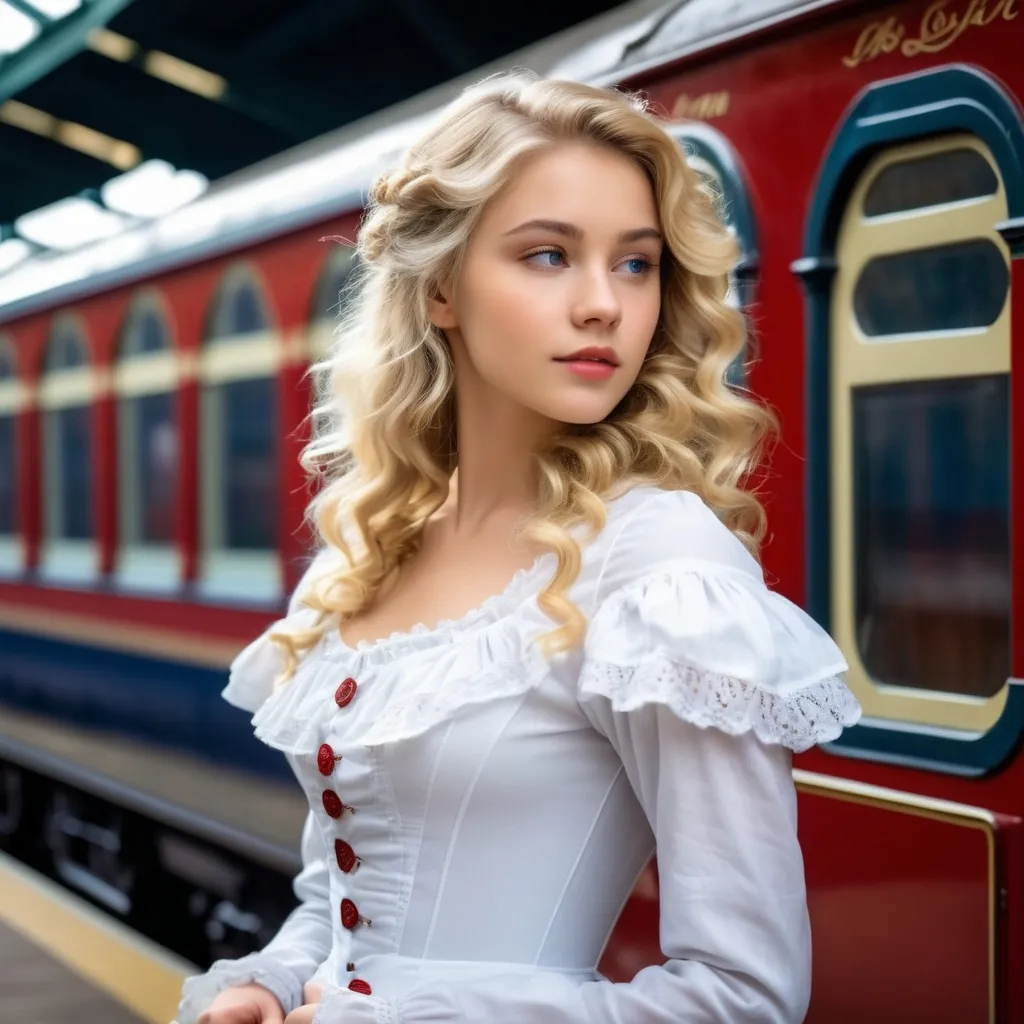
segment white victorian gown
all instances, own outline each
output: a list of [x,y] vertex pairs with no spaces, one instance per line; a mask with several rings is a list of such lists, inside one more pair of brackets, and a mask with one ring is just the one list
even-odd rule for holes
[[[313,979],[326,987],[314,1024],[670,1024],[793,1024],[803,1020],[809,997],[810,937],[790,753],[833,738],[859,717],[859,707],[840,676],[848,666],[830,637],[798,607],[766,588],[758,564],[698,496],[639,486],[609,503],[607,527],[584,549],[582,570],[570,593],[590,622],[582,648],[546,661],[533,639],[553,627],[535,599],[555,563],[551,553],[515,576],[506,590],[464,617],[350,649],[333,628],[303,660],[291,682],[273,689],[282,661],[266,633],[237,656],[224,697],[254,715],[255,734],[286,754],[311,805],[302,840],[304,868],[294,882],[300,903],[265,949],[186,981],[177,1021],[190,1024],[226,986],[255,981],[273,991],[288,1012],[302,1003],[303,984]],[[630,983],[612,983],[595,971],[609,932],[656,846],[660,886],[660,941],[668,963],[641,970]],[[288,615],[312,621],[313,612],[294,598]]]

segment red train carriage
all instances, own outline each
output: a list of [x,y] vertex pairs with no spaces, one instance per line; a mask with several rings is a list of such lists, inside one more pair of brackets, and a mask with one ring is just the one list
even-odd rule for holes
[[[898,4],[812,0],[690,1],[566,60],[564,74],[643,89],[676,120],[679,140],[723,195],[722,211],[743,246],[735,294],[750,312],[758,356],[742,369],[747,384],[779,410],[784,433],[767,486],[772,535],[764,560],[779,589],[806,606],[842,643],[866,718],[834,745],[800,756],[796,770],[816,948],[811,1022],[1024,1021],[1024,761],[1018,753],[1024,724],[1024,526],[1024,477],[1013,447],[1024,426],[1024,384],[1010,369],[1024,354],[1024,334],[1012,315],[1024,287],[1024,127],[1020,54],[1024,23],[1017,0],[919,0]],[[9,737],[24,744],[34,718],[73,699],[38,668],[43,651],[62,650],[61,679],[76,679],[74,663],[104,651],[199,675],[190,717],[178,709],[179,739],[210,713],[215,670],[274,614],[301,569],[304,487],[296,462],[308,409],[307,364],[325,345],[350,256],[322,236],[355,236],[361,191],[419,126],[402,122],[224,187],[153,227],[0,278],[0,463],[18,471],[0,475],[0,640],[16,652],[8,688],[24,695],[20,671],[53,700],[29,702]],[[604,958],[611,975],[624,978],[658,955],[656,874],[644,875]]]

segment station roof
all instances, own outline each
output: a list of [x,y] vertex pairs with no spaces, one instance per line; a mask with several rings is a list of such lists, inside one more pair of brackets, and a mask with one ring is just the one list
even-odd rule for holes
[[160,201],[158,193],[195,194],[211,182],[459,76],[618,5],[619,0],[562,0],[497,9],[463,0],[0,0],[0,250],[6,238],[22,245],[65,248],[60,231],[48,241],[44,225],[37,233],[32,215],[78,196],[106,215],[114,180],[125,181],[133,170],[145,168],[149,175],[128,198],[127,214],[143,199]]

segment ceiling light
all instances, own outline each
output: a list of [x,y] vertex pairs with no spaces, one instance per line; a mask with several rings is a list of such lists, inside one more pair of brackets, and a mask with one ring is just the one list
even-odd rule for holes
[[56,118],[50,114],[16,100],[11,99],[0,105],[0,121],[41,136],[48,137],[52,135],[58,122]]
[[29,243],[22,239],[16,238],[10,238],[0,243],[0,274],[9,270],[32,254],[33,248]]
[[112,236],[122,230],[126,223],[124,218],[83,197],[69,197],[45,207],[24,214],[15,221],[15,231],[25,239],[47,248],[67,251],[96,240]]
[[33,19],[4,0],[0,0],[0,54],[9,54],[17,52],[34,40],[40,31],[40,25]]
[[136,217],[151,219],[162,216],[191,202],[206,190],[209,181],[196,171],[184,170],[176,171],[171,164],[161,160],[150,160],[132,170],[105,183],[100,190],[104,204],[110,209]]
[[129,62],[138,51],[139,47],[134,40],[114,32],[106,28],[95,28],[89,32],[86,38],[86,44],[93,51],[110,59],[122,62]]
[[141,159],[141,154],[137,147],[127,142],[113,138],[103,133],[74,122],[62,121],[56,127],[53,137],[62,144],[115,166],[122,170],[127,170],[139,163]]
[[223,96],[227,86],[226,80],[218,75],[168,54],[158,51],[152,51],[146,55],[144,63],[145,71],[151,75],[178,87],[212,100],[218,100]]
[[58,19],[66,16],[82,6],[82,0],[25,0],[29,5],[51,19]]

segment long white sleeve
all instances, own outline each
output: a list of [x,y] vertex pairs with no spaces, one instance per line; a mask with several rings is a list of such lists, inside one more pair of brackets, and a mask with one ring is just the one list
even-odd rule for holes
[[259,952],[234,960],[217,961],[205,974],[186,979],[177,1017],[178,1024],[193,1024],[219,992],[229,987],[256,982],[273,992],[287,1012],[302,1004],[303,987],[330,953],[332,937],[327,861],[323,837],[311,814],[306,819],[302,840],[303,867],[292,885],[300,903],[286,920],[273,939]]

